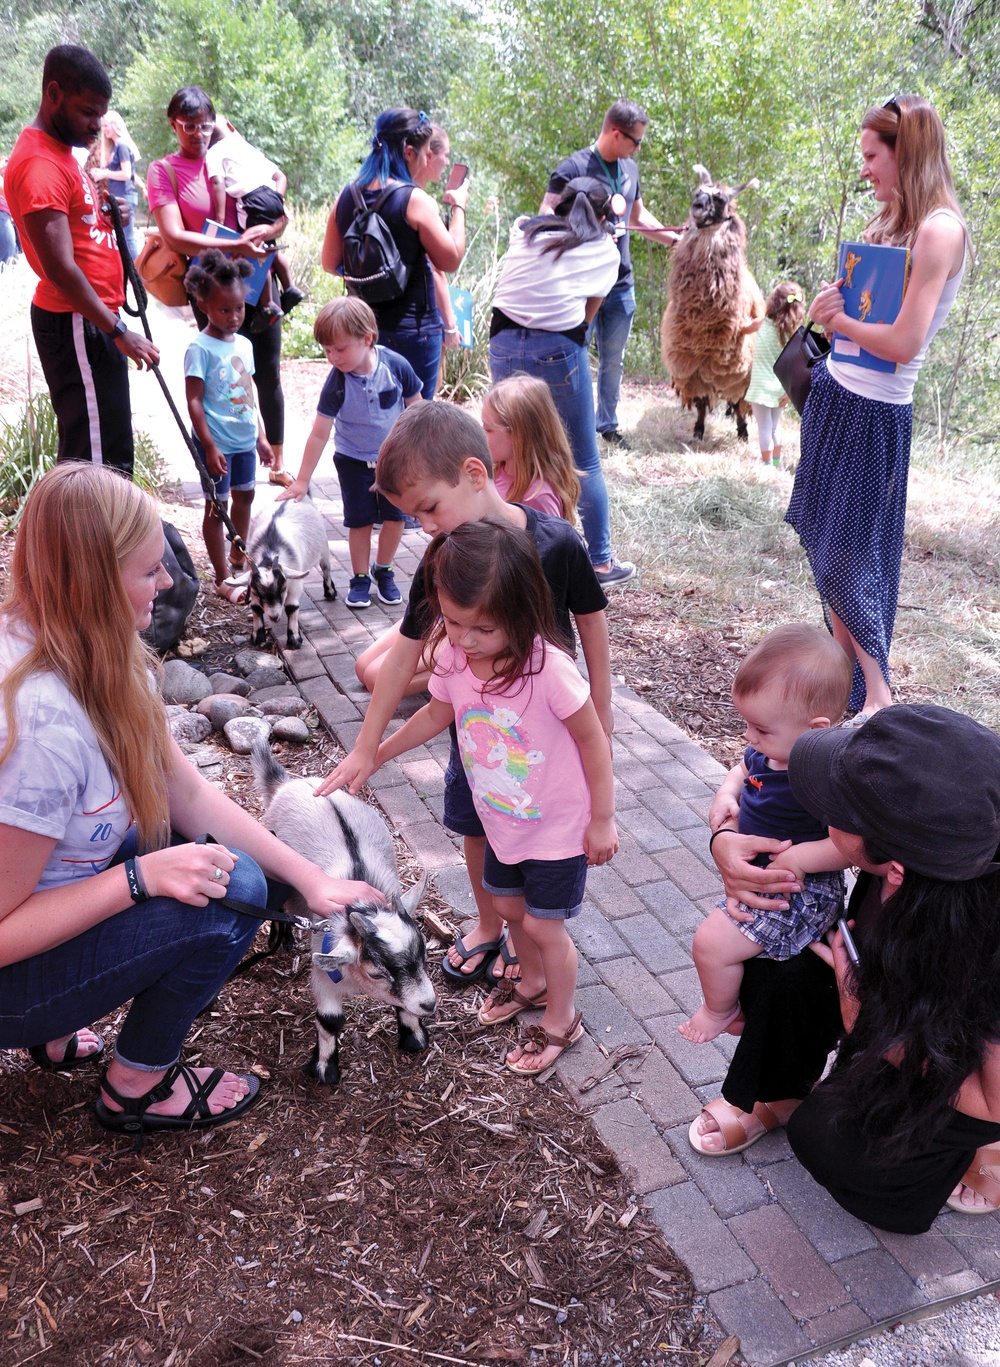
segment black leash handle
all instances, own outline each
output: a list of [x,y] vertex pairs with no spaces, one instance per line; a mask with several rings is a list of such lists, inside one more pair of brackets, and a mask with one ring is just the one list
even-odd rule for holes
[[[195,445],[158,366],[154,365],[152,369],[192,458],[203,483],[213,490],[210,501],[227,531],[227,538],[241,554],[252,571],[256,567],[248,552],[245,542],[234,525],[226,507],[214,491],[214,481]],[[138,273],[126,240],[120,207],[115,197],[102,187],[104,205],[111,218],[122,263],[126,285],[132,285],[137,307],[131,308],[126,299],[122,304],[126,313],[139,319],[147,340],[153,341],[147,315],[148,294]]]

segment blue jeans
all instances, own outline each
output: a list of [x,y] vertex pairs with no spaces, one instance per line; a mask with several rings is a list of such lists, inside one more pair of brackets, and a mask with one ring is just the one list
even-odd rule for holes
[[[213,899],[202,909],[161,896],[130,906],[69,941],[43,953],[0,969],[0,1048],[25,1048],[70,1034],[133,999],[116,1044],[115,1056],[131,1067],[150,1072],[166,1068],[177,1062],[182,1044],[196,1016],[211,1002],[245,954],[261,923],[253,918],[218,907]],[[228,885],[228,896],[261,906],[267,901],[267,880],[251,856],[240,854]],[[120,862],[135,852],[134,839],[127,837],[113,862]]]
[[619,425],[617,407],[623,373],[624,355],[636,309],[635,289],[630,285],[623,289],[614,288],[604,299],[590,327],[587,341],[596,340],[598,356],[596,429],[601,433],[616,431]]
[[435,323],[432,329],[417,331],[380,331],[378,340],[380,344],[402,356],[410,363],[421,383],[423,398],[429,401],[433,399],[437,388],[443,344],[443,333],[439,324]]
[[611,559],[608,497],[596,439],[592,385],[586,347],[577,345],[563,334],[524,328],[503,330],[490,340],[491,377],[494,384],[516,373],[526,373],[544,381],[549,388],[569,441],[575,465],[582,475],[579,509],[591,561],[596,565],[606,565]]

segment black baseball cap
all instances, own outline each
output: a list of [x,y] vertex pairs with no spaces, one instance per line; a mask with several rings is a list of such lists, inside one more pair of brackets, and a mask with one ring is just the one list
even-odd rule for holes
[[880,710],[858,729],[808,730],[796,740],[789,758],[788,773],[792,791],[803,806],[826,825],[869,839],[878,851],[918,874],[948,882],[973,879],[996,867],[1000,841],[1000,737],[971,718],[936,705],[894,705]]

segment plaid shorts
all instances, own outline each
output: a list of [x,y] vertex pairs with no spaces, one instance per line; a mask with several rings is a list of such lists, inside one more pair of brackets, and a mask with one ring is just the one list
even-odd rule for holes
[[[761,910],[740,905],[740,909],[754,916],[750,922],[733,921],[742,934],[761,947],[761,957],[774,960],[785,960],[793,957],[822,936],[842,916],[845,902],[846,888],[843,872],[837,871],[807,875],[803,892],[790,894],[788,908]],[[725,901],[718,905],[725,911]]]

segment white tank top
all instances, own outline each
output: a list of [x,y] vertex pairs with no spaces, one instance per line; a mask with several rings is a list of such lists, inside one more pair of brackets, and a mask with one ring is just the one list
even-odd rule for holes
[[[828,373],[852,393],[879,401],[905,405],[911,402],[916,380],[931,342],[947,317],[954,301],[964,275],[968,254],[967,241],[961,265],[955,275],[946,281],[919,352],[910,362],[898,364],[895,373],[876,371],[827,358]],[[926,222],[938,214],[945,214],[959,222],[953,211],[940,207],[927,216]]]

